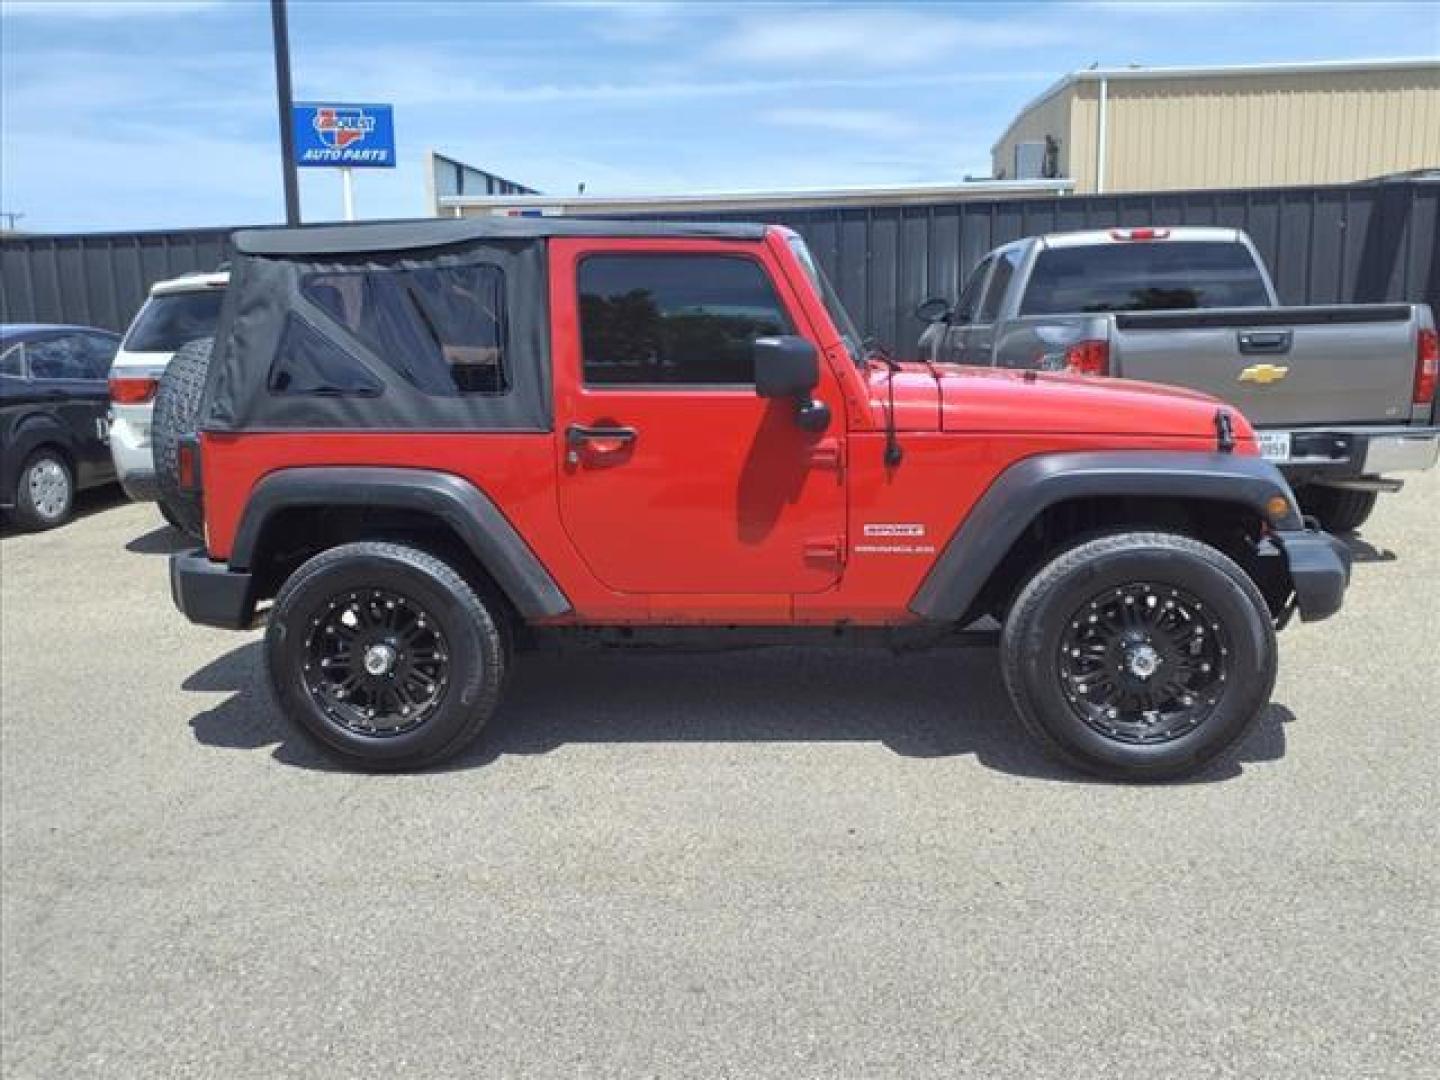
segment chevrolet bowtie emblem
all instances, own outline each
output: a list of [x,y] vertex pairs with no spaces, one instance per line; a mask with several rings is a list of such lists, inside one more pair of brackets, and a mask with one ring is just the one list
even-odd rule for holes
[[1283,379],[1288,375],[1289,367],[1263,363],[1250,366],[1242,370],[1238,377],[1238,381],[1255,383],[1261,385],[1268,385]]

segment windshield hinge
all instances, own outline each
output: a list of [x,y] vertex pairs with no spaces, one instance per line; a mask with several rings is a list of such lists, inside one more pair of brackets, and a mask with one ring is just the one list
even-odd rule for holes
[[1220,453],[1232,453],[1236,445],[1232,418],[1229,410],[1222,408],[1216,411],[1214,419],[1217,439],[1217,448]]

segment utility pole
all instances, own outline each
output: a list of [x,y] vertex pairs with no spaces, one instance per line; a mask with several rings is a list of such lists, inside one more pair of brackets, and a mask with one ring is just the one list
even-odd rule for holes
[[276,79],[278,117],[280,129],[286,217],[286,225],[295,226],[301,223],[292,123],[293,100],[289,56],[286,0],[271,0],[272,31]]
[[14,231],[16,222],[26,216],[23,212],[4,211],[0,211],[0,218],[4,218],[6,223],[5,228],[6,231]]

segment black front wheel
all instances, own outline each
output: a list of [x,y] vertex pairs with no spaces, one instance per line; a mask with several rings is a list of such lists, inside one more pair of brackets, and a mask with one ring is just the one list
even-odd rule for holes
[[355,767],[386,771],[413,769],[435,764],[458,753],[477,735],[497,705],[509,660],[509,650],[500,617],[454,567],[429,553],[393,543],[368,542],[344,545],[324,552],[302,565],[282,587],[270,618],[266,638],[266,658],[272,687],[287,716],[338,760]]
[[1198,770],[1240,740],[1266,707],[1276,674],[1277,654],[1271,615],[1256,586],[1243,569],[1218,550],[1186,537],[1157,533],[1128,533],[1103,537],[1067,550],[1042,568],[1024,588],[1008,616],[1002,637],[1002,661],[1006,683],[1023,725],[1046,751],[1069,765],[1107,778],[1144,781],[1176,778]]

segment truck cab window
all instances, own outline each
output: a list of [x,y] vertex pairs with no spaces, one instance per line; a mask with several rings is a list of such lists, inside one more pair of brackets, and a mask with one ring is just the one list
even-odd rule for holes
[[1271,303],[1260,270],[1246,245],[1235,242],[1171,242],[1157,241],[1047,248],[1037,257],[1022,303],[1021,315],[1265,306]]
[[1020,252],[1016,248],[999,253],[997,257],[995,267],[988,286],[978,319],[981,323],[993,323],[998,317],[1002,303],[1012,281],[1020,259]]
[[980,293],[994,258],[988,256],[972,271],[960,293],[955,306],[954,320],[958,325],[974,321]]

